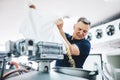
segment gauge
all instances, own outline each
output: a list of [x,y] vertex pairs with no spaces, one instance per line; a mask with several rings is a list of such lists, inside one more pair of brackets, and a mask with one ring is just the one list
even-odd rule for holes
[[115,28],[114,25],[108,25],[107,29],[106,27],[106,32],[108,36],[112,36],[115,32]]
[[96,38],[98,39],[102,38],[103,34],[102,29],[97,29],[96,32]]
[[34,43],[33,40],[28,40],[28,45],[33,46]]

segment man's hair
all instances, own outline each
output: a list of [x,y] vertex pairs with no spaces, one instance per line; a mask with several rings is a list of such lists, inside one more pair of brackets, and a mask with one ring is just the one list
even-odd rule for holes
[[77,22],[81,22],[80,21],[84,23],[85,24],[90,25],[91,23],[88,19],[84,17],[80,17]]

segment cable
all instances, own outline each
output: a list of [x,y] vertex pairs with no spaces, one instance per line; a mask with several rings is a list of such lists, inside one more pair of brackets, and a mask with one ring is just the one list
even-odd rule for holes
[[23,72],[27,73],[29,71],[25,69],[14,69],[16,70],[12,70],[8,72],[3,75],[2,80],[6,79],[7,77],[17,72],[18,72],[18,75],[23,73]]
[[11,65],[14,65],[17,70],[19,68],[19,66],[16,62],[12,61],[8,63]]

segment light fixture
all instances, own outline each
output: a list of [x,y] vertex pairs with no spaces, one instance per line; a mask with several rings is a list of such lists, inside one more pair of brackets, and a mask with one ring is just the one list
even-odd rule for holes
[[98,39],[102,38],[103,34],[102,29],[97,29],[96,32],[96,38]]
[[91,41],[92,39],[92,34],[89,32],[87,36],[87,40]]
[[112,36],[115,32],[115,28],[114,25],[108,25],[107,29],[106,27],[106,32],[108,36]]

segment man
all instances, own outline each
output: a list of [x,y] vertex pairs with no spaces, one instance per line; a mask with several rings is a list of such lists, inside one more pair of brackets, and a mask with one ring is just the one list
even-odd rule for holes
[[[70,53],[70,54],[72,57],[75,63],[75,67],[78,68],[83,68],[83,65],[86,59],[89,54],[91,46],[90,42],[89,41],[85,39],[85,37],[87,34],[90,28],[90,23],[86,18],[82,17],[81,18],[80,17],[75,25],[74,23],[74,31],[72,35],[72,36],[66,33],[64,33],[63,28],[63,24],[64,24],[62,19],[58,19],[56,22],[57,28],[58,26],[59,31],[63,38],[66,42],[69,47]],[[57,60],[55,65],[57,66],[66,67],[71,67],[71,63],[69,61],[68,53],[64,55],[64,59],[62,60]]]

